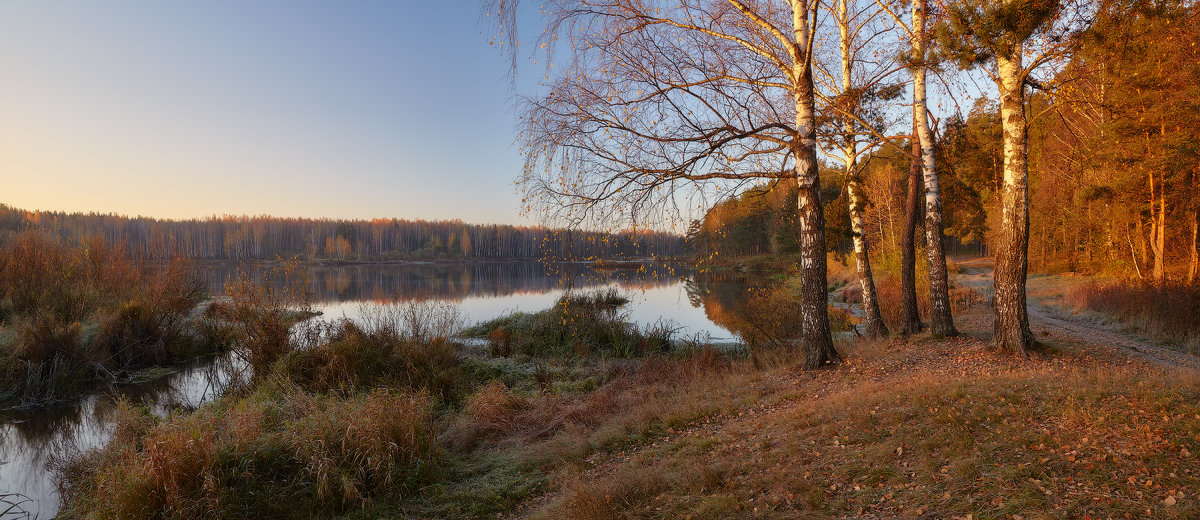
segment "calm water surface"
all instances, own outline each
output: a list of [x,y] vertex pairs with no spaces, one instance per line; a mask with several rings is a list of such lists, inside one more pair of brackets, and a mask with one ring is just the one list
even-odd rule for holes
[[[669,321],[680,327],[681,336],[705,335],[715,342],[732,342],[735,336],[722,323],[753,281],[737,275],[705,273],[661,264],[639,264],[620,269],[597,271],[582,263],[494,262],[466,264],[396,264],[298,267],[290,276],[293,280],[302,278],[310,289],[315,309],[324,313],[321,319],[354,318],[366,304],[412,299],[455,302],[469,324],[517,311],[537,311],[550,307],[567,289],[594,290],[613,286],[629,297],[628,320],[641,324]],[[231,376],[233,361],[227,357],[194,362],[168,377],[152,383],[113,389],[90,397],[75,405],[35,411],[0,410],[0,495],[18,493],[30,499],[23,505],[30,518],[53,518],[59,507],[52,471],[46,467],[55,457],[99,447],[111,436],[113,410],[119,397],[147,404],[154,413],[164,415],[176,407],[195,407],[217,396]],[[246,275],[263,282],[281,284],[285,275],[273,266],[202,265],[198,269],[217,293],[224,284]],[[11,513],[2,519],[27,517]]]

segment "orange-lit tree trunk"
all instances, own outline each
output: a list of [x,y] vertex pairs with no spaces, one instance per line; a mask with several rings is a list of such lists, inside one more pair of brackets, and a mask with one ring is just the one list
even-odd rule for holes
[[926,9],[928,0],[913,0],[912,5],[912,57],[914,61],[913,78],[914,112],[916,137],[921,149],[921,162],[925,192],[925,222],[926,254],[929,286],[930,308],[930,332],[936,336],[957,336],[951,313],[948,278],[944,247],[942,203],[936,170],[933,138],[929,123],[926,88],[926,64],[928,33],[926,26]]
[[1152,273],[1153,280],[1160,284],[1164,283],[1166,278],[1165,267],[1166,205],[1165,200],[1165,182],[1163,176],[1159,176],[1159,186],[1155,189],[1155,178],[1152,172],[1149,179],[1150,186],[1151,238],[1150,244],[1154,257],[1154,265]]
[[828,318],[827,270],[824,227],[825,223],[820,196],[820,186],[817,156],[815,95],[811,60],[806,49],[812,35],[808,15],[810,8],[808,0],[798,0],[793,3],[794,56],[806,56],[804,60],[794,63],[792,77],[795,82],[793,89],[796,115],[795,127],[797,135],[792,144],[799,190],[798,195],[798,208],[800,223],[802,344],[806,357],[805,368],[817,368],[838,362],[841,358],[833,347]]
[[1033,345],[1033,337],[1029,327],[1026,298],[1026,277],[1028,269],[1028,248],[1029,216],[1027,147],[1027,123],[1021,45],[1015,45],[1015,51],[1008,55],[997,56],[997,83],[999,87],[1001,119],[1003,131],[1004,167],[1001,191],[1001,220],[994,272],[995,299],[994,344],[1000,349],[1023,353],[1027,353]]
[[1190,261],[1188,275],[1188,281],[1191,283],[1196,283],[1198,275],[1200,275],[1200,208],[1196,208],[1192,214],[1191,239]]

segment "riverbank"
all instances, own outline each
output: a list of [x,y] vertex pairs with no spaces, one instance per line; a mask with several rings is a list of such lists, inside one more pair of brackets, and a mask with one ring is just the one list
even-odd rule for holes
[[[248,385],[192,412],[160,418],[130,405],[120,408],[113,438],[105,449],[60,462],[66,501],[61,517],[183,517],[195,514],[285,517],[326,516],[386,502],[395,496],[426,496],[424,489],[469,478],[477,465],[497,454],[495,441],[517,434],[509,414],[519,414],[537,423],[520,428],[528,439],[547,438],[574,428],[575,420],[615,420],[614,413],[647,406],[646,380],[669,389],[684,384],[677,369],[696,362],[727,364],[715,350],[696,356],[672,347],[672,337],[647,337],[610,310],[626,302],[610,294],[559,302],[567,322],[589,322],[587,328],[565,327],[556,332],[572,350],[535,356],[514,352],[503,355],[482,355],[455,344],[458,316],[453,306],[424,301],[381,305],[358,322],[345,320],[294,335],[297,341],[268,357],[251,355],[255,375]],[[607,443],[625,444],[631,435],[640,437],[659,423],[639,416],[632,428],[609,432]],[[614,388],[628,385],[635,393],[612,402]],[[512,327],[516,345],[529,345],[524,328]],[[620,359],[621,355],[645,355],[643,348],[666,354],[643,359]],[[447,464],[469,465],[464,473],[446,473]]]
[[[383,348],[391,334],[367,327],[301,361],[291,357],[257,388],[169,419],[151,419],[132,409],[124,420],[127,441],[73,466],[74,495],[64,518],[103,513],[178,517],[197,512],[294,518],[467,517],[609,518],[614,517],[955,517],[992,518],[1062,516],[1186,518],[1200,513],[1191,491],[1200,485],[1200,377],[1196,358],[1164,350],[1091,323],[1050,318],[1035,297],[1031,314],[1035,332],[1048,349],[1028,360],[989,350],[991,315],[985,304],[968,307],[956,315],[962,338],[936,339],[924,336],[879,341],[843,340],[837,345],[847,362],[831,370],[800,372],[798,353],[764,348],[743,359],[702,348],[630,359],[581,355],[533,356],[458,352],[451,362],[436,341]],[[984,286],[991,278],[968,265],[959,281]],[[417,373],[442,375],[426,382],[369,375]]]
[[421,265],[463,265],[497,263],[525,263],[529,262],[583,264],[591,265],[601,268],[613,267],[618,268],[625,266],[652,263],[695,263],[696,260],[689,258],[659,258],[653,257],[585,259],[572,260],[568,259],[548,259],[544,257],[518,258],[457,258],[413,259],[368,259],[364,260],[321,258],[297,258],[286,259],[247,259],[243,260],[209,259],[197,261],[210,265],[244,266],[275,266],[287,264],[306,266],[381,266],[396,265],[400,266]]

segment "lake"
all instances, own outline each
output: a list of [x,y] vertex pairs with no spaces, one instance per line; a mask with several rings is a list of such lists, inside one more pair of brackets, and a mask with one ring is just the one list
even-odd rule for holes
[[[586,291],[615,287],[629,298],[628,320],[643,325],[668,320],[680,328],[680,337],[705,336],[715,343],[731,343],[736,339],[728,327],[730,311],[759,280],[731,272],[701,273],[684,266],[655,263],[634,263],[598,270],[585,263],[484,262],[452,264],[370,264],[327,266],[302,264],[285,275],[277,266],[260,264],[241,266],[226,264],[198,266],[198,272],[217,293],[224,284],[246,277],[280,286],[300,280],[307,286],[314,308],[324,313],[320,319],[354,318],[366,304],[407,300],[435,300],[456,303],[468,324],[517,311],[536,311],[548,308],[567,290]],[[164,415],[177,406],[194,407],[214,398],[235,371],[230,369],[234,361],[227,357],[197,361],[160,380],[148,384],[124,386],[91,396],[74,406],[28,411],[12,410],[0,411],[0,495],[16,493],[28,498],[22,509],[42,519],[53,517],[59,508],[58,493],[48,463],[56,457],[101,446],[111,434],[113,414],[118,398],[145,404],[156,414]],[[26,518],[12,513],[1,518]]]

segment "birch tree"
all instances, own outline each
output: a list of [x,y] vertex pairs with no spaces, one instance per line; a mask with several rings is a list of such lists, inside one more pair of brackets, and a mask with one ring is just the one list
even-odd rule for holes
[[[838,362],[829,327],[824,223],[818,173],[813,55],[817,1],[813,0],[688,0],[673,2],[630,0],[556,0],[544,6],[546,24],[537,45],[548,48],[547,59],[561,46],[569,57],[549,70],[548,94],[524,102],[519,140],[527,153],[520,185],[529,204],[545,218],[582,222],[642,221],[664,218],[665,212],[676,206],[681,190],[757,179],[794,178],[799,188],[797,200],[800,243],[802,344],[808,369]],[[510,1],[491,5],[511,38],[516,5]]]
[[[897,8],[884,0],[875,0],[892,17],[895,23],[908,37],[910,44],[909,64],[912,76],[914,160],[920,164],[920,179],[924,189],[924,225],[930,304],[930,332],[938,336],[956,336],[949,299],[949,286],[944,247],[944,229],[941,192],[936,171],[933,134],[930,127],[927,97],[927,78],[931,39],[928,24],[928,0],[912,0],[910,6],[910,23],[905,25]],[[915,332],[922,328],[914,305],[905,305],[905,332]],[[907,274],[915,271],[915,254],[906,248],[903,268]],[[906,297],[910,293],[915,302],[915,283],[911,282],[901,289]],[[915,214],[910,210],[910,222],[915,221]],[[915,187],[916,182],[910,182],[910,187]]]
[[941,42],[946,50],[964,69],[980,65],[997,87],[1003,133],[1003,178],[1000,190],[1001,219],[994,272],[994,343],[997,348],[1026,354],[1035,343],[1029,327],[1025,287],[1028,265],[1029,220],[1028,167],[1028,126],[1026,86],[1042,84],[1031,76],[1040,67],[1064,55],[1070,45],[1069,30],[1079,28],[1079,22],[1064,17],[1065,9],[1061,0],[1010,0],[1004,1],[973,0],[955,2],[947,6],[947,22],[939,28]]
[[853,249],[862,297],[866,335],[870,337],[887,336],[888,330],[882,319],[870,259],[870,250],[863,217],[867,202],[860,157],[871,152],[881,141],[873,136],[882,136],[878,129],[887,126],[877,105],[892,99],[900,92],[896,85],[887,84],[895,64],[864,59],[860,54],[877,54],[880,49],[875,40],[887,31],[875,22],[881,14],[872,2],[861,4],[847,0],[837,0],[830,8],[832,22],[838,30],[839,43],[837,63],[841,66],[837,72],[822,70],[831,90],[836,93],[832,100],[844,113],[857,117],[840,116],[834,118],[829,140],[835,156],[842,162],[845,174],[849,213],[853,235]]

